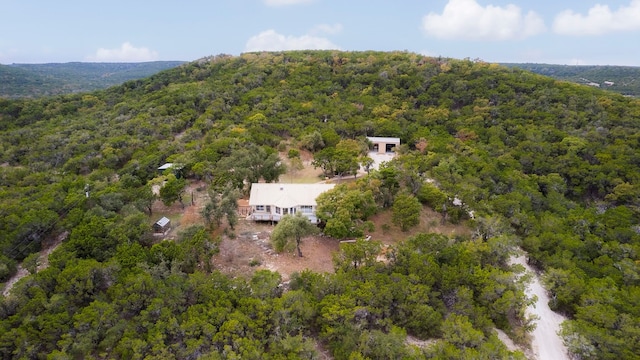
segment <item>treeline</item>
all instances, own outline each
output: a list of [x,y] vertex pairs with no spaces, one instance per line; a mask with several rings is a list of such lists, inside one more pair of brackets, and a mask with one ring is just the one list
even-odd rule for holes
[[22,64],[0,65],[0,97],[13,99],[22,98],[33,98],[93,91],[121,84],[130,80],[148,77],[158,72],[178,66],[185,62],[179,61],[158,61],[154,62],[132,63],[82,63],[78,62],[66,63],[32,64]]
[[[571,317],[563,331],[571,352],[583,358],[631,358],[640,351],[640,307],[637,303],[640,281],[639,181],[640,171],[640,103],[634,99],[493,64],[429,57],[407,53],[303,51],[211,57],[99,92],[33,100],[0,100],[0,241],[1,252],[0,277],[5,280],[20,261],[56,235],[70,230],[68,243],[76,245],[60,270],[82,259],[105,267],[123,246],[140,246],[140,255],[155,247],[131,226],[120,229],[123,219],[141,225],[148,202],[154,200],[148,182],[158,175],[156,168],[167,161],[182,164],[180,176],[210,181],[214,186],[232,185],[241,189],[250,177],[265,178],[274,174],[258,164],[270,163],[276,151],[294,147],[309,149],[328,161],[327,175],[347,173],[353,170],[352,155],[344,141],[369,136],[400,136],[402,157],[370,176],[371,183],[338,190],[341,200],[331,205],[346,205],[345,209],[325,206],[327,225],[338,237],[364,234],[371,204],[393,209],[395,202],[415,204],[415,199],[437,210],[450,221],[464,219],[467,209],[475,212],[473,239],[448,240],[456,248],[519,244],[529,252],[530,261],[544,272],[555,308]],[[434,309],[444,322],[433,322],[433,331],[421,333],[395,318],[390,326],[356,326],[372,337],[401,335],[402,329],[416,336],[444,336],[445,323],[475,329],[473,346],[453,345],[459,350],[479,351],[489,342],[488,323],[453,309],[448,293],[439,288],[422,303]],[[480,300],[483,275],[467,280],[455,294],[478,301],[478,315],[494,306]],[[446,273],[459,279],[485,267],[475,255],[454,262],[467,268]],[[336,345],[317,322],[310,331],[331,347],[358,350],[365,338],[351,339],[352,345]],[[20,331],[22,301],[2,319],[5,330]],[[111,303],[117,299],[103,296],[117,284],[109,277],[98,290],[78,291]],[[430,275],[429,262],[418,261],[407,275],[420,282]],[[371,200],[358,204],[360,212],[352,210],[353,191],[370,192]],[[136,258],[117,271],[127,271],[146,261]],[[388,281],[396,270],[377,270],[381,281]],[[55,289],[41,296],[44,302],[60,298]],[[69,347],[48,344],[44,351],[69,351]],[[508,329],[506,321],[487,315],[497,327]],[[248,171],[235,172],[231,156]],[[28,347],[13,343],[5,348],[11,352]],[[456,198],[468,207],[463,211],[451,204]],[[90,298],[78,308],[77,314],[94,300]],[[398,215],[397,225],[402,227],[406,215]],[[361,277],[378,288],[386,286]],[[355,281],[348,286],[357,289],[362,285]],[[97,323],[87,327],[108,328]]]
[[530,63],[518,64],[508,63],[503,65],[511,67],[515,67],[542,75],[552,77],[556,79],[568,81],[584,85],[592,83],[598,84],[600,88],[626,95],[636,97],[640,96],[640,67],[622,66],[584,65],[569,65],[535,64]]
[[[386,263],[376,260],[381,244],[362,241],[345,245],[335,263],[337,274],[298,273],[284,288],[280,275],[266,270],[257,271],[250,279],[231,279],[215,271],[201,267],[211,255],[203,252],[212,243],[203,227],[191,228],[175,242],[162,242],[148,247],[136,242],[121,241],[109,259],[80,256],[74,238],[52,254],[50,266],[23,281],[0,304],[0,352],[3,358],[58,358],[241,359],[319,358],[317,342],[322,342],[335,359],[442,358],[524,358],[522,354],[509,352],[493,332],[496,325],[520,338],[529,324],[522,313],[527,301],[523,294],[526,278],[516,276],[521,269],[512,269],[505,265],[508,254],[497,242],[477,243],[453,240],[441,235],[422,235],[412,238],[390,251]],[[406,344],[407,332],[422,339],[437,338],[433,345],[423,349]]]

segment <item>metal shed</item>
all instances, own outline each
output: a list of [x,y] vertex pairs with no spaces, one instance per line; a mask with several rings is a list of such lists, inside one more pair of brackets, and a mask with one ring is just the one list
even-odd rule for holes
[[170,221],[167,217],[163,217],[157,221],[153,226],[154,232],[159,233],[165,233],[170,227]]

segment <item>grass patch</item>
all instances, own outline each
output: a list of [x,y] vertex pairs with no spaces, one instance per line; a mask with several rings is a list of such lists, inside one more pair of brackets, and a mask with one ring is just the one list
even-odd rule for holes
[[381,241],[387,244],[392,244],[405,239],[411,236],[421,233],[437,233],[452,237],[467,237],[471,236],[471,230],[464,221],[459,224],[453,224],[448,222],[444,224],[441,223],[441,215],[428,207],[423,207],[420,216],[420,221],[418,225],[409,229],[408,231],[404,232],[397,226],[393,225],[391,209],[385,209],[369,219],[375,224],[375,229],[367,235],[371,235],[373,240]]

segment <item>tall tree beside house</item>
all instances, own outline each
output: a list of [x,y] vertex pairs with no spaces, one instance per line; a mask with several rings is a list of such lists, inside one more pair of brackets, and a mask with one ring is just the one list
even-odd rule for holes
[[295,215],[286,215],[280,220],[272,232],[271,239],[275,248],[278,253],[293,247],[292,241],[295,240],[295,246],[299,257],[303,257],[300,246],[303,238],[315,234],[319,231],[317,227],[309,222],[308,218],[300,213],[296,213]]
[[367,221],[369,217],[376,213],[377,207],[373,193],[370,189],[359,189],[354,185],[341,184],[319,195],[316,200],[317,205],[317,209],[316,213],[319,219],[326,223],[325,227],[323,231],[326,235],[340,239],[363,236],[364,230],[370,228],[371,223]]
[[360,156],[366,154],[366,148],[362,146],[362,144],[355,140],[351,139],[343,139],[336,146],[336,150],[334,155],[336,166],[336,173],[341,176],[345,174],[356,174],[360,165],[358,161]]
[[245,185],[259,182],[263,180],[268,183],[277,182],[280,176],[286,173],[286,166],[280,159],[276,151],[271,148],[252,145],[247,145],[246,147],[237,149],[228,157],[222,158],[217,165],[217,169],[220,174],[214,182],[218,186],[223,186],[230,182],[237,188],[246,190]]
[[237,202],[239,195],[238,191],[233,187],[228,185],[221,191],[210,191],[209,196],[210,200],[201,211],[201,214],[205,219],[208,225],[212,225],[216,228],[220,226],[225,215],[232,231],[237,223],[237,211],[238,207]]
[[356,175],[360,165],[361,157],[366,155],[367,147],[361,142],[351,139],[343,139],[334,147],[326,147],[315,154],[312,164],[315,168],[321,168],[325,176],[332,177],[336,175],[341,176],[349,174]]

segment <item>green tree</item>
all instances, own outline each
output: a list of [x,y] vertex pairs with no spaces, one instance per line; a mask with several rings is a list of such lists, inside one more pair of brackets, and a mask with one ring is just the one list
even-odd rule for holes
[[220,194],[214,190],[209,192],[209,200],[201,211],[201,215],[204,217],[206,222],[211,225],[215,225],[216,228],[220,226],[224,217],[226,217],[229,225],[233,230],[237,222],[237,211],[238,207],[237,203],[239,195],[238,191],[229,185],[226,185]]
[[193,273],[197,268],[206,272],[211,272],[211,259],[214,254],[218,252],[217,242],[212,241],[211,237],[203,225],[192,225],[179,233],[178,243],[183,257],[181,265],[182,270],[187,273]]
[[374,160],[370,157],[367,155],[362,155],[364,156],[360,156],[358,160],[359,164],[363,167],[365,171],[369,174],[374,164]]
[[392,209],[392,221],[404,231],[419,224],[420,217],[422,206],[419,201],[415,196],[409,194],[401,193],[395,199]]
[[447,195],[443,192],[435,185],[432,183],[424,183],[417,195],[418,199],[424,204],[430,207],[434,210],[438,212],[443,211],[443,207],[446,208],[447,199]]
[[2,254],[0,254],[0,282],[4,282],[8,279],[15,273],[16,269],[16,261],[10,258],[9,258]]
[[138,190],[135,195],[136,198],[135,203],[138,208],[142,211],[147,211],[149,216],[152,216],[152,211],[153,205],[157,199],[157,196],[153,192],[151,185],[147,184]]
[[366,154],[365,150],[363,150],[362,144],[355,140],[349,139],[344,139],[337,144],[333,156],[335,164],[335,172],[341,176],[345,174],[357,174],[359,167],[359,163],[358,161],[360,156]]
[[217,165],[217,170],[222,176],[218,176],[215,182],[217,186],[224,186],[229,182],[238,189],[245,189],[245,184],[258,183],[261,179],[269,183],[277,181],[281,175],[286,174],[286,166],[280,159],[277,153],[271,148],[267,148],[254,145],[250,145],[245,147],[236,149],[231,155],[220,160]]
[[474,328],[473,325],[465,315],[450,314],[444,322],[442,326],[443,339],[459,348],[466,348],[471,347],[475,348],[480,346],[484,338],[484,334],[480,331]]
[[41,264],[40,259],[39,260],[40,254],[38,253],[32,253],[25,258],[22,263],[22,267],[27,270],[30,274],[34,274],[36,273],[38,268]]
[[377,172],[373,173],[375,177],[380,180],[379,193],[377,200],[382,207],[387,208],[393,204],[393,200],[400,189],[399,172],[393,164],[389,162],[383,162],[380,166]]
[[311,164],[316,168],[321,168],[325,177],[332,177],[336,174],[335,153],[336,149],[332,147],[328,147],[321,150],[314,155],[314,159]]
[[301,147],[310,151],[314,152],[319,150],[325,146],[325,142],[324,141],[322,135],[319,131],[314,131],[305,135],[301,138],[300,143]]
[[271,240],[276,251],[280,252],[290,247],[291,242],[295,240],[295,246],[299,257],[303,257],[300,247],[302,238],[315,234],[319,231],[317,227],[310,222],[308,218],[300,213],[296,213],[295,215],[286,215],[278,222],[271,235]]
[[361,267],[366,266],[372,266],[376,262],[382,248],[382,243],[375,241],[369,241],[361,239],[357,239],[355,243],[344,243],[340,244],[340,252],[334,255],[334,264],[335,268],[345,270],[356,270]]
[[163,187],[160,190],[160,197],[163,203],[167,206],[171,205],[177,201],[180,201],[180,203],[184,208],[184,204],[182,202],[182,197],[186,184],[186,180],[182,178],[178,178],[172,174],[167,175],[167,180]]
[[317,207],[316,214],[326,225],[323,233],[336,238],[358,237],[363,235],[363,229],[368,228],[367,219],[377,211],[377,207],[371,190],[362,191],[354,186],[350,187],[346,185],[340,185],[322,194],[316,199]]

